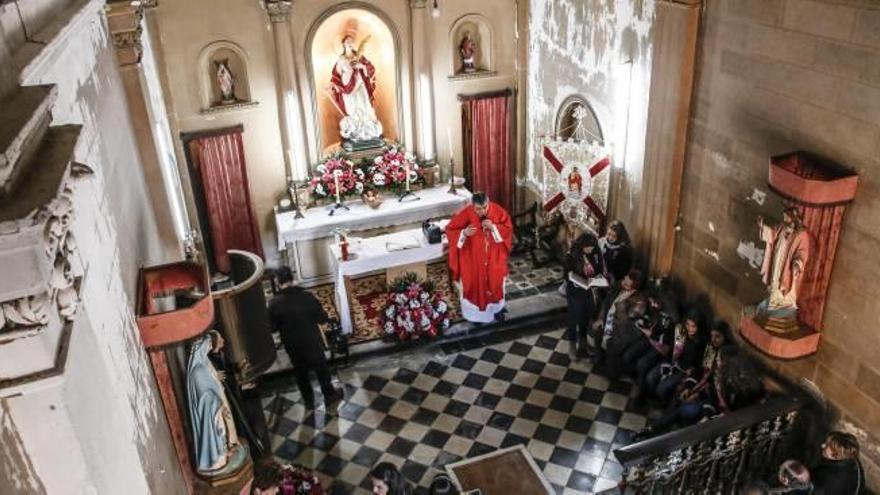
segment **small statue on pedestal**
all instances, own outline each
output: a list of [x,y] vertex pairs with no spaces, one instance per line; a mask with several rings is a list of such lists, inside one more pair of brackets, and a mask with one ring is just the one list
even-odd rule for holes
[[247,451],[239,441],[228,400],[222,382],[225,376],[216,370],[209,358],[209,354],[220,352],[226,344],[221,334],[212,330],[197,339],[191,348],[186,376],[190,418],[193,430],[193,443],[195,452],[196,470],[200,475],[211,478],[224,477],[236,471],[248,458]]
[[228,65],[228,58],[225,58],[218,61],[213,61],[216,69],[216,78],[219,90],[220,90],[220,104],[225,105],[231,104],[237,101],[234,91],[235,81],[234,77]]
[[475,40],[470,37],[470,32],[465,30],[463,38],[459,46],[459,51],[462,61],[462,66],[459,72],[466,73],[472,73],[477,71],[475,58],[477,47]]
[[763,326],[766,330],[781,333],[796,331],[799,327],[797,321],[797,301],[799,291],[810,255],[811,239],[803,223],[802,215],[796,207],[787,207],[783,213],[783,222],[775,227],[767,226],[761,217],[757,217],[761,240],[766,243],[761,271],[764,283],[768,286],[769,296],[757,306],[757,317],[764,321]]

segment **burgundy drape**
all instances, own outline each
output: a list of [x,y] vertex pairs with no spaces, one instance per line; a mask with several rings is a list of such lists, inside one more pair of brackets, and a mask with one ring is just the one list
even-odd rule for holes
[[498,96],[490,96],[483,98],[470,98],[463,101],[462,113],[464,136],[465,167],[472,191],[485,191],[491,200],[509,211],[513,205],[513,174],[510,161],[510,120],[509,95],[505,94]]
[[237,129],[226,134],[206,136],[194,140],[194,147],[197,155],[194,161],[200,175],[204,194],[216,268],[222,272],[228,272],[231,267],[226,250],[233,249],[249,251],[264,257],[259,234],[258,224],[251,205],[245,162],[241,131]]
[[811,206],[797,206],[803,215],[806,230],[811,234],[812,242],[810,259],[807,264],[797,301],[799,318],[804,323],[815,329],[820,329],[822,325],[826,295],[830,282],[830,278],[846,206],[841,204],[833,207]]

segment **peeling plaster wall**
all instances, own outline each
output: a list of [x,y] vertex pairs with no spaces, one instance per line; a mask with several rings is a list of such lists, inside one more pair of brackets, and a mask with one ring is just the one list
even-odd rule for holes
[[880,126],[880,7],[877,2],[842,2],[834,0],[708,0],[705,27],[682,190],[681,229],[676,242],[674,272],[696,289],[708,291],[721,315],[737,324],[742,306],[763,298],[759,269],[764,249],[757,236],[756,218],[759,214],[776,224],[781,218],[781,200],[766,187],[769,156],[800,149],[816,152],[856,169],[860,175],[859,191],[845,218],[827,301],[822,340],[816,356],[787,362],[769,360],[772,365],[793,378],[811,380],[839,414],[841,425],[859,435],[870,480],[877,489],[880,457],[880,335],[876,302],[880,295]]
[[526,185],[539,197],[544,166],[539,147],[539,136],[553,135],[556,112],[565,98],[574,94],[583,95],[596,113],[606,141],[612,148],[615,180],[609,212],[632,226],[637,218],[637,202],[644,156],[652,46],[651,29],[654,17],[654,0],[529,0],[528,102],[528,165]]
[[[83,128],[74,158],[96,170],[94,176],[78,183],[73,196],[75,220],[72,226],[85,267],[80,314],[71,335],[70,349],[63,380],[6,400],[0,409],[0,422],[15,426],[1,438],[19,438],[9,448],[19,445],[12,469],[0,461],[0,493],[7,494],[3,479],[26,479],[33,486],[21,493],[79,494],[84,493],[185,493],[184,486],[152,373],[135,324],[133,312],[138,268],[156,262],[163,255],[145,186],[111,40],[108,33],[101,0],[80,0],[66,9],[54,9],[58,28],[41,33],[49,44],[41,49],[33,43],[21,47],[15,57],[28,62],[18,75],[20,85],[55,84],[59,88],[52,124],[81,124]],[[0,66],[12,67],[10,59],[0,57]],[[60,8],[65,2],[46,2]],[[13,21],[3,17],[5,27]]]

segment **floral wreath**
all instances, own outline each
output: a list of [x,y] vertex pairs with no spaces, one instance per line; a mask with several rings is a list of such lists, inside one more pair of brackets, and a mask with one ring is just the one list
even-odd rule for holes
[[401,340],[415,340],[424,337],[433,338],[449,327],[450,323],[449,314],[449,307],[442,295],[430,281],[420,281],[415,273],[408,272],[392,281],[387,298],[387,305],[383,313],[383,328],[388,335],[395,335]]
[[300,466],[287,465],[283,467],[282,472],[283,478],[279,488],[279,495],[326,495],[326,491],[322,486],[320,481],[313,472]]

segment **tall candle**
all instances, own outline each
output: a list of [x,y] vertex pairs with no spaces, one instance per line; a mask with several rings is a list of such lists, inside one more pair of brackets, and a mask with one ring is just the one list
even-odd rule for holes
[[451,135],[451,131],[450,127],[447,127],[447,134],[450,157],[451,156],[453,155],[453,151]]
[[405,189],[408,193],[410,190],[410,167],[408,162],[405,162],[406,185],[406,189]]
[[334,178],[336,197],[336,203],[339,204],[341,203],[340,189],[340,185],[339,178],[340,177],[342,173],[340,170],[336,170],[335,172],[334,170]]

